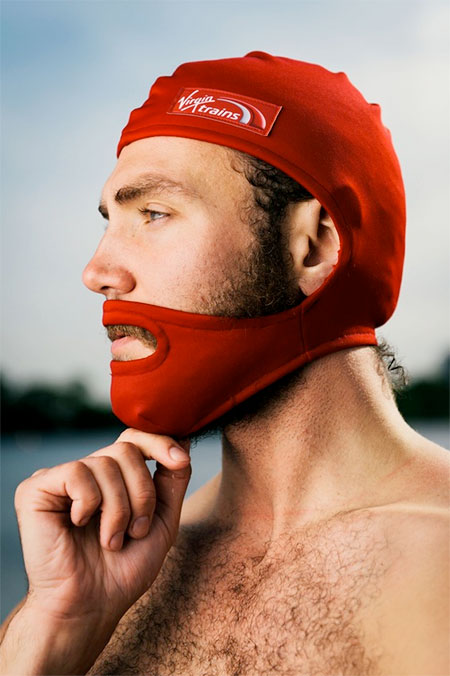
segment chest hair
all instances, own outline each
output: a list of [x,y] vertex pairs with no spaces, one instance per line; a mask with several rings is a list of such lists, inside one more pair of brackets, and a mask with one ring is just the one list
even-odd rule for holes
[[303,676],[371,676],[377,673],[378,649],[365,640],[362,618],[379,596],[383,578],[387,568],[386,541],[379,529],[374,529],[369,514],[356,519],[343,517],[321,527],[290,534],[273,549],[269,545],[256,555],[239,555],[236,535],[220,527],[182,527],[176,544],[169,553],[155,585],[136,604],[119,634],[113,651],[104,650],[100,664],[95,664],[95,674],[143,674],[155,676],[249,676],[276,674]]

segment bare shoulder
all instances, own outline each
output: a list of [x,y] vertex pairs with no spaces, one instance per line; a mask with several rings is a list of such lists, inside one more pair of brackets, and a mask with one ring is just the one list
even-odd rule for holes
[[430,517],[434,514],[439,521],[440,510],[448,511],[450,507],[450,451],[429,440],[412,430],[405,446],[404,460],[398,468],[384,479],[385,489],[382,493],[382,504],[377,509],[396,518],[403,514],[410,519],[416,516]]
[[188,525],[200,522],[211,512],[218,493],[221,479],[221,472],[204,484],[196,491],[189,496],[183,503],[181,515],[180,526]]
[[413,476],[416,484],[419,489],[419,495],[423,495],[426,500],[431,504],[448,508],[450,505],[450,451],[416,433],[412,447],[412,455],[414,472]]
[[[392,585],[409,593],[422,583],[430,591],[434,584],[441,584],[448,581],[447,575],[450,559],[450,452],[434,443],[420,437],[419,445],[414,449],[412,460],[405,472],[401,491],[390,503],[382,505],[371,510],[374,515],[378,515],[388,541],[392,564],[390,581]],[[407,581],[415,585],[407,591]]]
[[383,661],[380,665],[382,674],[401,676],[447,676],[450,672],[450,622],[450,594],[449,513],[442,508],[420,509],[409,508],[405,505],[403,509],[390,514],[385,526],[390,542],[389,552],[390,566],[384,579],[382,592],[366,621],[366,628],[376,644],[383,647]]
[[426,440],[414,456],[413,468],[407,474],[408,486],[401,499],[374,509],[373,513],[381,525],[388,541],[389,568],[383,583],[382,593],[366,619],[366,630],[383,649],[383,661],[380,667],[383,674],[401,676],[447,676],[450,671],[450,623],[450,452]]

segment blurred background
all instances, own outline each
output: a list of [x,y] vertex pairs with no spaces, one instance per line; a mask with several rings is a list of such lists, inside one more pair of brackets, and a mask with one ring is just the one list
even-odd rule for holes
[[[333,71],[344,71],[369,102],[378,102],[401,163],[406,190],[408,219],[405,266],[399,302],[393,317],[376,332],[396,349],[398,360],[410,374],[410,384],[399,400],[399,407],[409,424],[448,449],[449,333],[449,7],[447,1],[429,0],[275,0],[142,1],[128,0],[2,0],[2,16],[2,311],[1,582],[1,621],[26,592],[27,586],[13,504],[15,486],[40,467],[48,467],[81,457],[113,441],[121,427],[109,411],[109,344],[101,324],[102,299],[84,289],[80,275],[103,233],[103,224],[97,208],[102,185],[114,167],[116,146],[131,109],[142,104],[157,76],[169,74],[183,61],[240,56],[254,49],[317,63]],[[193,451],[193,472],[188,495],[220,470],[220,441],[214,438],[200,442]]]

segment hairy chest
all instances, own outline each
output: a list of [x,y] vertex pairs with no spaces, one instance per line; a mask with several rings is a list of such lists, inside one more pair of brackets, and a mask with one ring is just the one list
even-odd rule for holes
[[372,641],[368,642],[364,629],[364,617],[378,597],[386,567],[383,540],[374,540],[361,530],[342,540],[338,537],[307,542],[292,539],[279,549],[255,556],[237,556],[230,544],[188,534],[183,543],[170,553],[156,589],[152,589],[133,610],[129,621],[123,628],[121,638],[123,649],[110,657],[106,654],[99,674],[139,674],[193,676],[232,676],[265,674],[370,676],[377,673],[377,650]]

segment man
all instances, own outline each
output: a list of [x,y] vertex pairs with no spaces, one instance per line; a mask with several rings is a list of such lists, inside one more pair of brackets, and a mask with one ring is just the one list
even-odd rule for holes
[[[317,66],[254,52],[240,59],[184,64],[170,77],[157,80],[146,103],[132,114],[119,143],[117,164],[104,188],[99,210],[109,222],[100,246],[84,272],[85,284],[106,297],[103,320],[112,341],[112,399],[114,411],[129,426],[116,442],[75,462],[40,470],[17,487],[16,506],[29,584],[28,595],[7,621],[1,650],[5,673],[176,674],[366,674],[426,676],[448,674],[448,452],[414,432],[401,417],[379,355],[374,330],[392,315],[399,292],[404,250],[404,197],[400,169],[377,105],[367,103],[342,73],[335,74]],[[190,476],[189,441],[217,428],[223,433],[223,471],[181,505]],[[144,462],[152,457],[158,461],[153,479]]]

